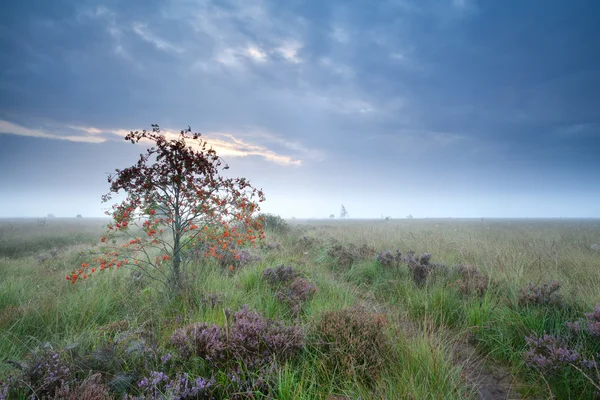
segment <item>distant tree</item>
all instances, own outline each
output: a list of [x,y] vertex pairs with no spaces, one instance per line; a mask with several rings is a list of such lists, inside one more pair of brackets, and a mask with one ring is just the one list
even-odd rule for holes
[[329,218],[332,219],[336,218],[335,217],[335,215],[334,214],[330,214]]
[[82,218],[82,215],[81,214],[77,214],[76,217],[77,218]]
[[261,220],[254,215],[259,209],[259,203],[265,200],[263,192],[252,187],[245,178],[226,178],[220,175],[220,171],[228,168],[198,133],[191,133],[190,129],[182,131],[176,139],[167,139],[161,132],[158,125],[152,125],[152,131],[130,132],[124,139],[133,143],[143,142],[153,144],[134,166],[121,170],[109,176],[110,192],[102,197],[104,202],[110,201],[112,195],[124,191],[127,197],[106,213],[113,219],[101,241],[104,255],[95,259],[96,267],[86,263],[66,277],[73,283],[91,273],[113,267],[129,266],[135,268],[168,286],[176,292],[182,287],[185,261],[191,259],[185,255],[194,251],[201,251],[208,257],[222,258],[222,253],[228,251],[237,255],[233,247],[260,240],[264,238]]
[[413,218],[412,214],[410,214],[405,218],[409,219],[413,219]]
[[348,213],[345,207],[344,206],[343,204],[341,207],[340,216],[340,218],[344,218],[348,216]]
[[55,215],[51,213],[49,213],[48,215],[47,213],[47,218],[55,218]]

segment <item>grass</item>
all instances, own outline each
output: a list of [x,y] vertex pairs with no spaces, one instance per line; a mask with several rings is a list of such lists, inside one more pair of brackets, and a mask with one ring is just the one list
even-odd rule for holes
[[[124,323],[126,333],[143,332],[143,340],[161,355],[173,352],[169,339],[175,329],[194,322],[228,326],[227,308],[236,311],[244,305],[266,317],[301,327],[307,336],[301,353],[262,375],[268,378],[271,395],[278,399],[391,398],[477,398],[476,390],[466,376],[470,367],[455,360],[467,338],[487,362],[507,369],[513,377],[513,391],[523,397],[592,398],[598,394],[592,382],[572,367],[546,378],[525,364],[526,336],[552,334],[566,338],[587,355],[600,351],[598,337],[571,334],[564,324],[582,317],[600,303],[600,254],[589,246],[600,241],[600,222],[596,220],[496,220],[292,221],[293,229],[284,235],[268,231],[268,241],[279,241],[280,250],[255,250],[263,259],[230,274],[208,261],[190,265],[188,290],[178,297],[171,298],[158,283],[133,280],[128,271],[108,270],[73,286],[63,277],[82,261],[82,254],[101,234],[105,220],[52,219],[43,228],[34,220],[7,220],[0,222],[0,379],[19,375],[6,361],[26,359],[31,352],[49,343],[54,349],[66,349],[73,365],[123,337],[114,327]],[[356,306],[387,316],[386,335],[391,347],[374,383],[368,383],[331,365],[331,355],[318,346],[317,322],[324,313]],[[366,244],[376,250],[431,252],[433,262],[448,265],[447,273],[428,277],[426,285],[414,284],[406,264],[391,268],[377,263],[376,257],[360,256],[343,266],[329,250],[332,239],[352,249]],[[202,359],[150,364],[125,353],[115,355],[119,367],[95,364],[107,384],[124,373],[136,377],[124,387],[135,394],[135,383],[153,368],[161,368],[170,376],[183,371],[195,377],[212,373]],[[305,303],[302,313],[296,316],[261,277],[263,269],[288,264],[319,288],[312,299]],[[563,307],[524,305],[518,301],[522,289],[530,282],[537,284],[553,280],[560,281]],[[461,278],[452,265],[469,263],[489,278],[489,287],[483,294],[464,294],[455,282]],[[219,383],[230,384],[227,371],[212,371]],[[220,301],[213,307],[206,304],[206,297],[216,293]],[[235,398],[235,390],[220,391],[218,397]],[[85,375],[90,371],[78,366],[76,374]],[[26,390],[12,393],[24,398]]]

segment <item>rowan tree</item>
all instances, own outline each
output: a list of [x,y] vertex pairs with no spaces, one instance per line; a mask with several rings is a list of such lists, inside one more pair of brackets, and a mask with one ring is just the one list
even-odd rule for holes
[[247,244],[256,246],[256,242],[265,238],[261,219],[255,215],[260,210],[259,203],[265,200],[263,192],[251,186],[246,178],[230,178],[222,175],[222,171],[229,168],[201,136],[189,128],[170,140],[161,131],[158,125],[152,125],[152,130],[130,132],[124,139],[133,143],[146,143],[152,145],[146,152],[141,154],[137,164],[109,175],[110,192],[101,197],[105,203],[111,201],[112,195],[122,192],[126,193],[126,199],[113,205],[107,213],[112,219],[100,241],[101,254],[92,262],[84,263],[65,278],[73,283],[86,278],[90,273],[126,266],[139,269],[152,278],[160,281],[176,291],[182,287],[185,262],[190,259],[189,254],[201,252],[205,257],[221,258],[223,253],[230,252],[237,256],[236,249]]

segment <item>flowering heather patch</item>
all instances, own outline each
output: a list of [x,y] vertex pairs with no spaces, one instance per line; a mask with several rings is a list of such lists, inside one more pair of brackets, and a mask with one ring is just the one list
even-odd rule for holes
[[302,311],[304,304],[311,299],[317,290],[317,286],[305,279],[298,276],[299,274],[290,266],[285,266],[281,265],[274,268],[269,268],[263,271],[262,278],[268,282],[270,286],[278,289],[277,298],[282,302],[288,305],[294,316],[298,316]]
[[345,245],[338,242],[334,242],[327,250],[329,256],[337,261],[338,266],[344,269],[348,268],[355,262],[364,257],[359,254],[358,248],[355,248],[350,245]]
[[171,337],[171,343],[184,359],[194,356],[203,357],[213,368],[231,368],[241,362],[247,369],[258,370],[272,362],[275,358],[279,361],[284,361],[296,355],[304,347],[304,335],[301,329],[295,326],[286,326],[281,322],[268,319],[244,306],[240,311],[231,316],[230,322],[225,329],[215,325],[210,326],[204,323],[196,323],[176,330]]
[[536,286],[531,283],[526,288],[521,291],[518,301],[520,306],[535,305],[562,307],[563,303],[562,297],[558,292],[560,288],[560,283],[556,281],[549,282],[540,286]]
[[579,351],[569,348],[565,341],[551,335],[544,335],[541,337],[525,337],[528,348],[524,355],[526,365],[547,374],[560,373],[571,364],[578,364],[582,358]]
[[263,248],[264,248],[267,250],[280,250],[281,246],[280,243],[276,242],[268,242],[264,244]]
[[314,284],[303,278],[297,277],[291,283],[288,287],[285,287],[278,291],[277,298],[289,306],[293,315],[298,316],[302,311],[304,304],[310,300],[317,291],[317,286]]
[[416,257],[414,251],[409,251],[406,256],[405,259],[408,265],[409,270],[412,274],[412,279],[417,285],[422,286],[426,283],[428,274],[432,268],[430,267],[431,253],[425,253],[420,256]]
[[397,250],[395,253],[391,251],[386,251],[382,252],[377,255],[377,260],[380,265],[385,266],[399,266],[403,260],[401,251]]
[[585,313],[585,319],[581,319],[577,321],[573,322],[567,322],[566,325],[574,332],[584,332],[594,337],[600,337],[600,305],[597,305],[594,311],[590,313]]
[[268,268],[264,270],[262,275],[262,279],[267,281],[270,285],[274,286],[278,286],[284,284],[290,283],[296,278],[298,274],[294,271],[293,267],[289,266],[280,265],[273,268]]
[[173,379],[163,372],[156,371],[152,371],[149,376],[140,380],[137,385],[140,390],[140,396],[134,396],[126,395],[123,400],[153,400],[174,399],[181,400],[204,399],[213,399],[212,393],[216,383],[214,378],[209,379],[202,377],[191,379],[187,373],[179,373]]
[[457,273],[461,277],[450,286],[456,286],[463,295],[472,295],[470,294],[482,295],[486,293],[488,289],[489,277],[485,274],[479,271],[476,267],[469,264],[457,266]]
[[213,294],[208,294],[202,295],[201,300],[201,302],[202,308],[206,309],[211,308],[209,309],[214,309],[217,305],[222,303],[223,301],[222,297],[220,294],[216,293],[211,293]]
[[64,385],[59,388],[55,394],[55,399],[66,400],[110,400],[114,398],[110,393],[108,386],[102,382],[102,374],[97,373],[92,375],[81,382],[74,383],[70,385]]
[[325,355],[324,360],[328,365],[329,371],[340,370],[350,377],[354,377],[368,384],[374,383],[384,366],[385,355],[390,354],[392,347],[385,334],[384,329],[387,323],[384,315],[370,313],[362,308],[357,307],[324,313],[317,322],[315,328],[318,349]]
[[249,249],[238,249],[232,244],[229,248],[216,250],[218,257],[218,262],[222,269],[233,271],[249,265],[252,263],[260,261],[263,259],[260,255],[255,254]]
[[53,397],[57,390],[70,381],[70,366],[64,359],[62,354],[50,348],[46,348],[32,352],[27,360],[22,363],[11,362],[12,365],[21,371],[21,377],[13,383],[12,388],[6,389],[8,385],[2,388],[8,395],[12,389],[18,390],[33,391],[32,398],[49,398]]

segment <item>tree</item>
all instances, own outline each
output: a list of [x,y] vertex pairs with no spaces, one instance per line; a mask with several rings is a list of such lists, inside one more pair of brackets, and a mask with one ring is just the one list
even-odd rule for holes
[[189,260],[190,252],[201,252],[206,257],[222,258],[223,253],[228,251],[237,255],[235,248],[250,243],[256,246],[255,241],[265,239],[261,220],[253,215],[259,211],[259,203],[264,201],[263,191],[252,187],[246,178],[227,178],[220,175],[221,171],[229,168],[197,133],[192,133],[191,129],[182,131],[176,138],[168,139],[160,130],[159,125],[152,125],[152,131],[130,132],[124,139],[133,143],[152,143],[146,154],[141,154],[137,164],[109,175],[110,192],[102,197],[104,202],[110,202],[112,195],[122,191],[126,193],[126,199],[114,205],[105,213],[112,218],[105,235],[100,239],[103,256],[98,257],[94,263],[85,263],[66,278],[73,283],[91,273],[115,267],[127,266],[139,269],[151,277],[178,291],[182,286],[185,262]]
[[335,217],[335,215],[334,214],[330,214],[329,218],[332,219],[336,218]]
[[345,218],[348,214],[348,213],[345,208],[343,204],[341,207],[340,216],[340,218]]

